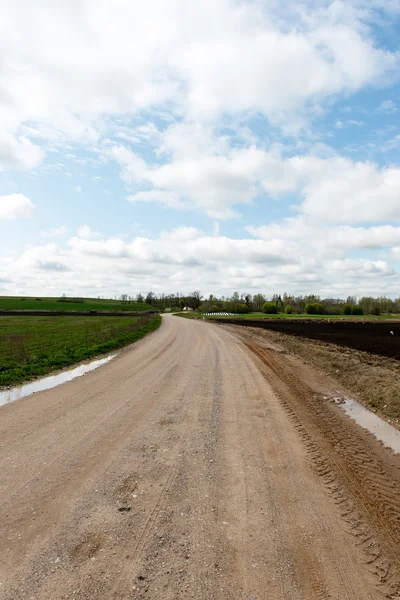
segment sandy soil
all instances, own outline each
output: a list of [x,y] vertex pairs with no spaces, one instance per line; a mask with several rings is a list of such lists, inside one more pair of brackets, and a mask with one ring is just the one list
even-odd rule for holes
[[323,396],[329,396],[329,384],[304,363],[281,350],[217,325],[167,316],[160,329],[100,369],[59,387],[0,408],[0,596],[1,600],[116,599],[326,600],[400,598],[400,461]]

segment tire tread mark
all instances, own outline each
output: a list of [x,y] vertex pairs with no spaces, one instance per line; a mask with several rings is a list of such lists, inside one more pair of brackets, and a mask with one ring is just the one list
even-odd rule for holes
[[326,490],[338,508],[341,519],[346,523],[347,529],[354,538],[357,545],[362,551],[366,568],[375,576],[377,585],[386,597],[395,600],[400,599],[400,558],[397,551],[400,546],[400,482],[390,480],[381,461],[374,459],[369,455],[363,439],[353,434],[327,404],[323,404],[319,397],[285,367],[280,356],[275,360],[273,353],[252,342],[245,342],[245,345],[256,358],[263,374],[276,391],[277,395],[292,421],[295,429],[305,445],[310,461],[311,466],[321,480]]

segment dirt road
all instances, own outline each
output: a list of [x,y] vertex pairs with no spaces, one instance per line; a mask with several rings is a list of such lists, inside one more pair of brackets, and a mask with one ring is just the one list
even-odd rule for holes
[[291,356],[229,328],[167,316],[160,329],[99,370],[56,388],[0,408],[0,599],[75,600],[145,599],[300,600],[400,598],[400,460],[344,415],[327,397],[334,393],[329,383]]

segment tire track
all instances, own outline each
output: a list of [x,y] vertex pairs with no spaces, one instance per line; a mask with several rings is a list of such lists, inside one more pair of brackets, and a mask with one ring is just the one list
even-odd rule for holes
[[307,449],[311,465],[336,505],[342,519],[355,541],[356,547],[362,551],[366,568],[375,576],[378,587],[387,598],[400,599],[400,483],[398,474],[387,464],[376,458],[370,448],[368,438],[358,434],[355,424],[340,415],[332,404],[326,403],[285,366],[281,356],[247,341],[246,346],[257,359],[268,381],[274,388]]

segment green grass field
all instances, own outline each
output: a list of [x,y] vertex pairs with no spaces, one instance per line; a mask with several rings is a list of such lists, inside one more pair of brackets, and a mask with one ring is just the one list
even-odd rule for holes
[[9,310],[13,310],[30,311],[34,310],[65,311],[88,311],[92,310],[105,311],[131,311],[136,312],[140,311],[153,310],[152,306],[145,303],[138,303],[133,301],[128,303],[117,300],[112,300],[84,298],[82,302],[72,302],[68,300],[67,302],[60,302],[58,298],[36,297],[18,297],[0,296],[0,311]]
[[138,340],[158,328],[161,322],[161,316],[150,317],[145,315],[141,317],[61,317],[0,316],[0,386],[13,385],[48,373],[53,370],[63,368],[99,354],[103,354]]
[[[207,316],[206,319],[286,319],[323,319],[360,320],[400,320],[400,315],[332,315],[287,314],[282,313],[276,314],[252,313],[246,314],[235,314],[228,316]],[[204,315],[198,312],[176,313],[177,316],[193,319],[202,319]]]

